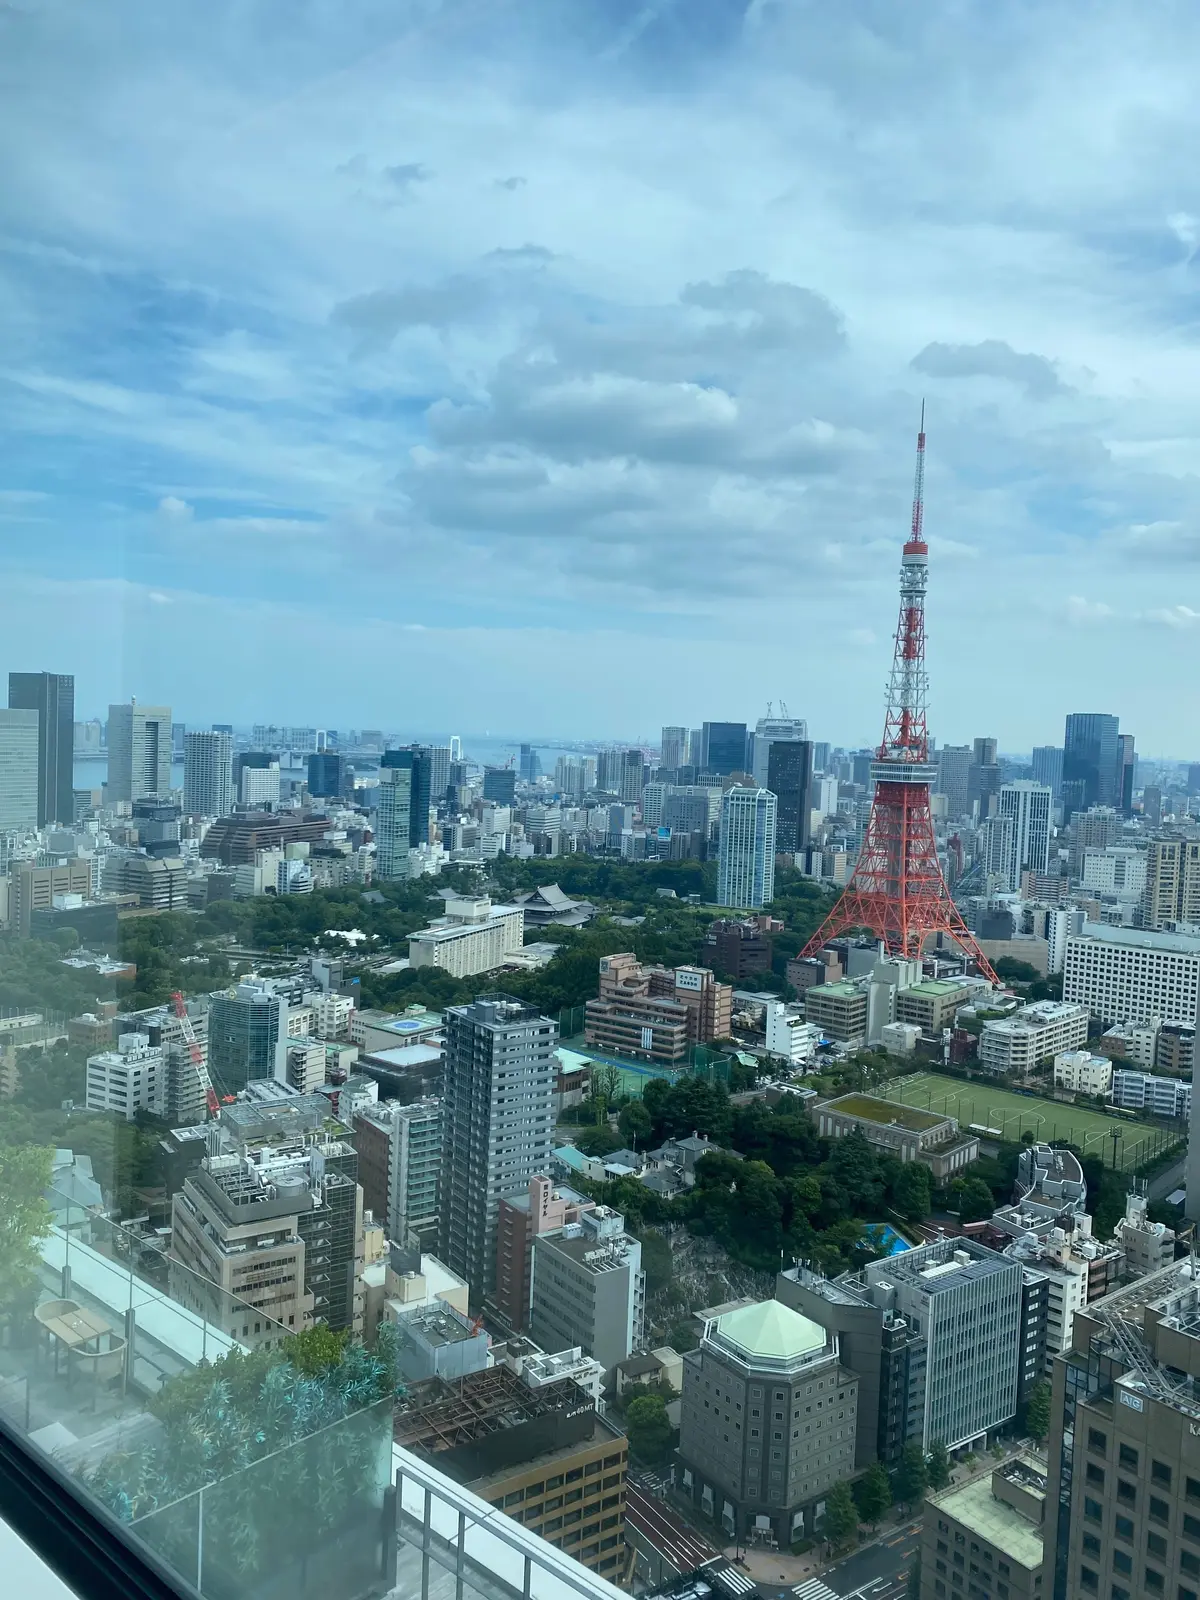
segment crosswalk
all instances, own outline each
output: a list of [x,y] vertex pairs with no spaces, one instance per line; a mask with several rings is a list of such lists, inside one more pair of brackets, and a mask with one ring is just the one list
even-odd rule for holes
[[728,1593],[736,1596],[755,1593],[757,1586],[753,1580],[733,1566],[707,1569],[706,1575],[717,1583]]
[[836,1591],[820,1579],[814,1577],[794,1587],[792,1593],[800,1600],[842,1600]]

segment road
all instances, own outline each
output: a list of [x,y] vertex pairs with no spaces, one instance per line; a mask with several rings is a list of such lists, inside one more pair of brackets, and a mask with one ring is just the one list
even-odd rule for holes
[[917,1520],[898,1528],[878,1543],[856,1553],[824,1570],[819,1577],[781,1592],[788,1600],[837,1600],[903,1600],[907,1593],[908,1569],[920,1545],[921,1523]]

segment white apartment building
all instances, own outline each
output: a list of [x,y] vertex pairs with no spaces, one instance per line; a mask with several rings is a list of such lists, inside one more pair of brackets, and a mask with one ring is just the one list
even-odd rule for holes
[[520,950],[524,942],[524,912],[522,907],[496,906],[486,897],[447,900],[445,915],[409,939],[409,959],[412,967],[438,967],[456,977],[466,977],[501,967],[511,952]]
[[766,1048],[771,1054],[783,1057],[794,1065],[809,1061],[814,1055],[821,1038],[821,1030],[814,1024],[809,1023],[801,1016],[789,1013],[781,1001],[766,1006]]
[[1008,1073],[1027,1072],[1040,1062],[1054,1058],[1062,1052],[1074,1050],[1085,1044],[1088,1036],[1088,1011],[1084,1005],[1054,1001],[1040,1001],[1023,1008],[1011,1017],[985,1021],[979,1042],[979,1061],[991,1071]]
[[119,1113],[132,1123],[139,1109],[160,1113],[165,1082],[161,1048],[151,1045],[146,1035],[135,1032],[120,1035],[115,1049],[98,1053],[87,1059],[86,1104],[88,1110]]
[[1003,867],[1007,888],[1014,892],[1019,889],[1022,872],[1028,870],[1044,875],[1048,869],[1053,803],[1053,793],[1049,787],[1027,780],[1019,780],[1002,786],[999,792],[998,817],[1010,819],[1011,825]]
[[1107,1057],[1094,1055],[1085,1050],[1063,1051],[1054,1058],[1054,1086],[1071,1092],[1095,1096],[1108,1095],[1112,1087],[1113,1075],[1112,1063]]
[[354,1009],[353,1000],[348,996],[332,994],[314,997],[311,1007],[313,1018],[313,1031],[318,1038],[329,1040],[347,1038]]
[[1118,1019],[1138,1023],[1157,1015],[1164,1023],[1194,1026],[1200,1001],[1200,936],[1103,926],[1088,921],[1078,935],[1067,936],[1063,972],[1063,999],[1086,1007],[1092,1016],[1108,1021]]
[[1143,1110],[1162,1117],[1185,1119],[1190,1117],[1192,1093],[1192,1085],[1184,1080],[1129,1070],[1120,1069],[1113,1072],[1111,1097],[1114,1104],[1124,1109]]
[[768,790],[745,787],[735,787],[725,792],[722,800],[718,860],[717,903],[723,906],[759,908],[773,899],[776,841],[777,797]]
[[1086,850],[1083,856],[1081,878],[1083,888],[1094,893],[1114,895],[1121,899],[1140,900],[1144,894],[1147,878],[1147,857],[1144,851],[1125,846],[1111,846],[1103,850]]
[[577,1348],[600,1363],[608,1375],[644,1342],[645,1275],[641,1268],[641,1244],[625,1232],[623,1216],[607,1207],[599,1206],[581,1215],[580,1221],[538,1234],[532,1243],[530,1329],[534,1341],[549,1351]]
[[1068,937],[1082,932],[1087,914],[1080,908],[1058,908],[1048,910],[1046,921],[1046,935],[1048,950],[1047,971],[1049,975],[1061,973],[1064,969],[1066,942]]

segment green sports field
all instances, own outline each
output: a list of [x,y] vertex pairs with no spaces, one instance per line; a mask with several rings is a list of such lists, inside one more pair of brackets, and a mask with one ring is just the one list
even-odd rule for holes
[[931,1072],[894,1080],[879,1091],[885,1099],[956,1118],[965,1131],[973,1124],[998,1131],[1003,1139],[1018,1143],[1023,1133],[1030,1130],[1039,1141],[1067,1140],[1087,1154],[1098,1155],[1107,1166],[1113,1163],[1113,1129],[1118,1132],[1116,1165],[1125,1171],[1136,1167],[1159,1151],[1185,1137],[1182,1125],[1178,1134],[1137,1121],[1071,1105],[1015,1094],[978,1080],[969,1082]]

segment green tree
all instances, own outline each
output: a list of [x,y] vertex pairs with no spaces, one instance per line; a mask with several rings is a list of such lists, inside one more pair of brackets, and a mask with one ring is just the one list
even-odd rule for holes
[[927,1471],[923,1449],[918,1441],[913,1440],[906,1444],[895,1472],[894,1483],[895,1499],[910,1506],[920,1499],[927,1485]]
[[996,1208],[995,1197],[987,1184],[975,1177],[962,1180],[961,1187],[956,1187],[958,1208],[961,1221],[965,1223],[984,1220],[992,1215]]
[[672,1430],[662,1395],[647,1394],[632,1400],[626,1411],[626,1427],[631,1449],[647,1464],[664,1460],[670,1446]]
[[930,1215],[932,1208],[932,1192],[930,1170],[918,1161],[904,1164],[894,1186],[893,1194],[896,1207],[909,1222],[922,1222]]
[[591,1068],[590,1077],[590,1092],[597,1124],[601,1124],[607,1116],[608,1108],[620,1093],[620,1069],[610,1064],[594,1063]]
[[1025,1407],[1025,1425],[1029,1436],[1038,1441],[1044,1440],[1049,1430],[1051,1393],[1049,1383],[1040,1380],[1031,1390]]
[[283,1355],[305,1376],[316,1377],[337,1366],[342,1359],[349,1342],[349,1333],[337,1332],[320,1323],[310,1328],[289,1336],[283,1342]]
[[839,1480],[827,1496],[822,1526],[823,1537],[834,1547],[847,1543],[856,1536],[858,1525],[858,1511],[849,1487],[845,1480]]
[[23,1302],[34,1284],[39,1258],[38,1244],[50,1230],[51,1214],[45,1195],[51,1179],[53,1157],[51,1149],[30,1145],[0,1146],[0,1303],[12,1307]]
[[599,1126],[582,1126],[574,1136],[577,1147],[586,1155],[602,1158],[620,1148],[620,1137],[606,1124]]
[[630,1148],[637,1149],[639,1140],[644,1144],[653,1129],[650,1115],[640,1100],[633,1099],[623,1107],[619,1115],[618,1124],[621,1135]]
[[943,1442],[936,1440],[931,1443],[926,1465],[928,1484],[934,1490],[944,1489],[950,1482],[950,1463],[947,1448]]
[[876,1525],[892,1503],[891,1485],[886,1469],[876,1460],[853,1486],[853,1494],[861,1520],[872,1525]]
[[53,941],[65,954],[77,948],[82,941],[76,928],[65,926],[53,930]]

